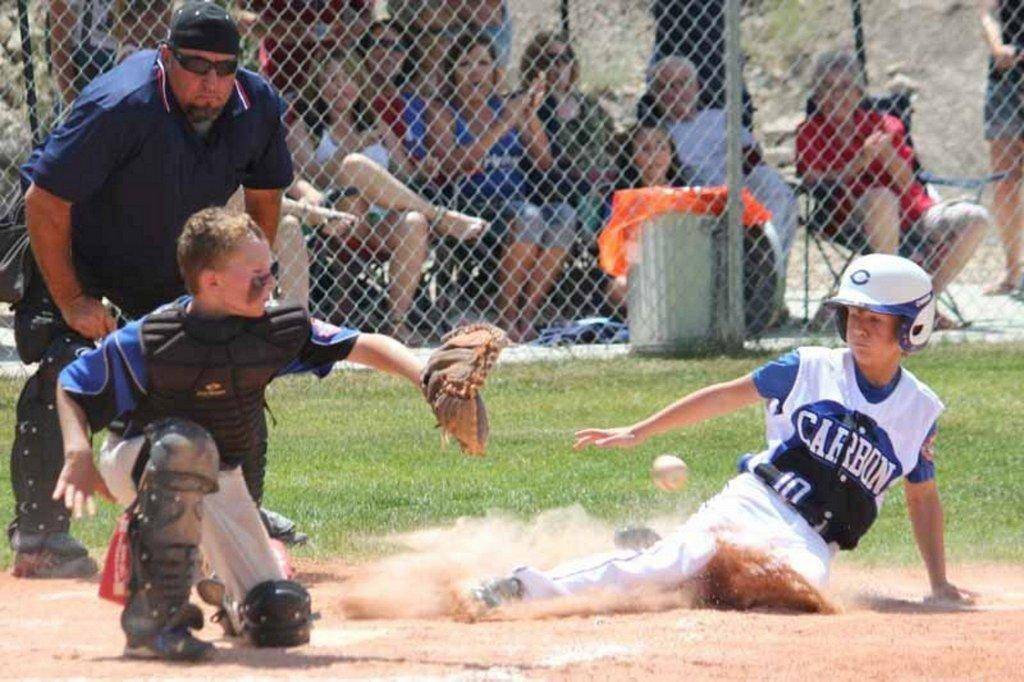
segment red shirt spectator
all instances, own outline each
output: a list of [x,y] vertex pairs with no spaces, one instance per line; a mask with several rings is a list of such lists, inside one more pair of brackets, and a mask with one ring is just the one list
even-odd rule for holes
[[[869,135],[880,130],[891,135],[894,153],[910,162],[914,163],[914,151],[906,141],[904,125],[897,117],[859,109],[854,112],[852,134],[840,132],[821,114],[811,116],[798,126],[796,140],[796,158],[797,174],[802,175],[808,170],[839,175],[857,156]],[[901,195],[898,185],[879,163],[875,162],[859,175],[844,181],[846,191],[843,197],[839,197],[832,218],[836,226],[842,225],[853,210],[853,199],[863,195],[869,188],[880,187],[889,189],[898,195],[901,208],[901,228],[908,231],[935,202],[928,194],[924,185],[915,179]]]
[[251,0],[252,9],[259,13],[260,21],[267,33],[260,42],[259,56],[262,71],[281,92],[301,92],[308,84],[315,65],[338,46],[349,44],[363,32],[372,12],[372,4],[367,0]]
[[399,139],[404,139],[407,128],[403,115],[406,107],[404,99],[400,96],[394,97],[377,96],[372,99],[371,104],[372,109],[391,129]]

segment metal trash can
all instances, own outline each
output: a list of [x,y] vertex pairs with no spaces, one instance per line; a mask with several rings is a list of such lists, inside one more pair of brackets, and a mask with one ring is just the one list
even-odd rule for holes
[[638,253],[628,275],[628,320],[632,353],[643,355],[664,355],[685,354],[706,349],[714,343],[716,249],[713,238],[717,230],[724,229],[724,218],[677,212],[662,215],[644,224],[638,242]]

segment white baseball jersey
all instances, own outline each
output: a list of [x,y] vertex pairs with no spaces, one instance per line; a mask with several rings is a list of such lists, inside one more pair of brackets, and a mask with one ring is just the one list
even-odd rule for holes
[[[766,428],[767,448],[750,460],[746,468],[751,469],[763,460],[775,463],[789,451],[796,449],[809,452],[826,468],[837,470],[840,482],[851,480],[873,496],[879,507],[890,484],[916,469],[923,445],[944,406],[934,392],[907,370],[901,368],[897,383],[883,400],[873,402],[865,396],[858,382],[852,353],[848,348],[835,349],[804,347],[798,349],[799,365],[794,383],[784,400],[770,400],[766,407]],[[801,486],[797,485],[787,492],[791,497],[801,495]]]

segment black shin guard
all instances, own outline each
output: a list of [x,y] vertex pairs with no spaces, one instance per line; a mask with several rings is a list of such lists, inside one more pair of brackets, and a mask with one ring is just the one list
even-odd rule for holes
[[150,451],[133,511],[129,533],[132,559],[132,574],[129,586],[129,599],[122,616],[122,626],[128,637],[129,650],[145,648],[154,655],[169,658],[181,657],[192,658],[205,654],[205,646],[186,632],[202,626],[202,613],[188,601],[196,555],[201,537],[202,501],[204,495],[216,491],[219,456],[211,436],[200,426],[184,420],[167,419],[146,428]]

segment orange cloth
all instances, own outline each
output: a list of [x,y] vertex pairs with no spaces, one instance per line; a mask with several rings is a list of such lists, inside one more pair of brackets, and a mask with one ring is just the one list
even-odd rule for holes
[[[607,224],[598,236],[599,264],[604,271],[614,277],[627,275],[630,264],[629,252],[634,250],[640,227],[647,220],[671,212],[679,212],[703,215],[722,216],[726,211],[728,188],[721,187],[687,187],[683,188],[657,187],[619,190],[614,193],[611,216]],[[771,219],[771,213],[745,189],[741,193],[743,208],[743,224],[747,227],[763,224]]]

